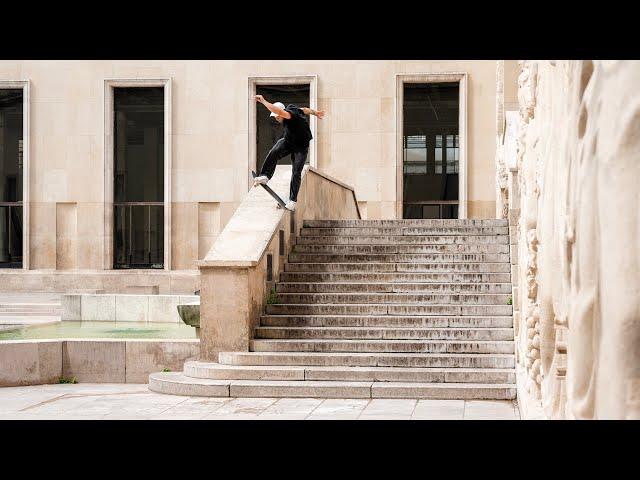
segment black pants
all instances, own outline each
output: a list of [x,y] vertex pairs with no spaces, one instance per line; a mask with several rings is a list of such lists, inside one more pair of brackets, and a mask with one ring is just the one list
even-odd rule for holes
[[295,147],[281,138],[276,142],[267,155],[260,172],[260,176],[265,175],[270,179],[273,176],[278,160],[293,153],[292,175],[291,179],[289,200],[296,201],[301,181],[301,173],[305,164],[306,159],[308,152],[308,145],[301,149]]

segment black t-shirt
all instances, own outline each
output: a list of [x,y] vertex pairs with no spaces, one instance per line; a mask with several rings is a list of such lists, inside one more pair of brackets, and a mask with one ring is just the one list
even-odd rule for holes
[[291,119],[283,119],[284,134],[283,137],[289,143],[298,148],[307,148],[310,141],[313,137],[305,115],[301,108],[293,104],[290,104],[284,109],[291,114]]

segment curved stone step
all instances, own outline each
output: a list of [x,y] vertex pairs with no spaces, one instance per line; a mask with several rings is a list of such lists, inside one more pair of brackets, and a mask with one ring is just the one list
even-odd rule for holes
[[286,315],[398,315],[402,316],[413,315],[424,316],[428,315],[483,316],[512,315],[512,305],[457,305],[449,304],[445,305],[403,304],[268,304],[265,314]]
[[331,367],[313,366],[249,366],[226,365],[217,363],[191,361],[184,364],[184,375],[195,378],[201,378],[217,380],[274,380],[297,381],[311,380],[328,381],[370,381],[449,383],[501,383],[512,384],[516,382],[514,369],[433,368],[399,367],[351,367],[335,366]]
[[316,228],[336,228],[376,226],[383,227],[404,226],[429,227],[433,226],[437,227],[448,226],[508,226],[508,219],[383,219],[377,220],[355,219],[351,220],[333,219],[323,219],[321,220],[303,220],[303,227]]
[[353,339],[378,340],[419,340],[417,339],[466,341],[477,340],[481,341],[498,340],[514,340],[513,328],[420,328],[354,327],[267,327],[263,326],[255,329],[255,339],[301,339],[305,340],[338,339],[344,340]]
[[148,389],[154,392],[174,395],[195,396],[222,397],[228,397],[230,392],[229,381],[214,380],[208,379],[197,379],[186,376],[180,372],[157,372],[149,375],[149,382]]
[[237,397],[276,397],[335,398],[427,398],[450,399],[515,399],[515,386],[506,384],[448,383],[363,382],[317,381],[308,380],[300,381],[253,380],[213,380],[188,377],[184,375],[169,372],[151,374],[149,380],[149,389],[154,392],[188,396]]
[[277,302],[283,304],[362,304],[366,303],[377,304],[405,304],[409,303],[445,305],[449,304],[462,305],[507,305],[511,294],[494,294],[490,293],[482,294],[471,294],[407,293],[393,292],[395,293],[276,293]]
[[292,253],[338,254],[439,254],[452,254],[456,253],[463,254],[494,253],[509,253],[509,244],[448,244],[426,245],[350,245],[346,244],[338,245],[334,244],[316,245],[306,245],[297,244],[293,246]]
[[286,327],[384,327],[399,328],[403,327],[414,328],[441,328],[450,327],[454,328],[467,327],[492,328],[513,328],[513,319],[509,316],[482,317],[438,316],[407,316],[341,315],[263,315],[261,319],[261,326]]
[[280,278],[281,282],[362,282],[371,283],[375,282],[394,283],[505,283],[511,282],[510,273],[476,273],[454,272],[433,272],[429,273],[423,272],[414,273],[398,272],[280,272]]
[[256,339],[250,341],[250,350],[257,352],[265,351],[280,352],[363,352],[416,353],[497,353],[514,354],[514,340],[506,341],[493,340],[489,341],[423,340],[330,340],[316,339],[308,340],[298,339],[294,340],[284,339]]
[[461,235],[508,235],[508,227],[494,226],[446,226],[430,227],[408,226],[385,227],[377,226],[364,226],[360,227],[303,227],[300,232],[302,236],[340,236],[344,235],[353,236],[359,235],[370,236],[380,235],[395,236],[409,235],[432,236]]
[[510,239],[508,235],[499,235],[495,236],[485,235],[454,235],[440,236],[414,235],[392,236],[382,235],[378,236],[368,235],[345,235],[341,236],[301,236],[296,239],[296,244],[309,244],[313,245],[332,244],[353,244],[376,245],[415,245],[420,244],[424,245],[437,244],[509,244]]
[[511,265],[505,262],[499,263],[489,262],[477,263],[380,263],[285,263],[284,272],[370,272],[374,273],[397,272],[415,273],[418,272],[435,272],[488,273],[510,273],[511,269]]
[[318,352],[220,352],[218,358],[219,364],[234,365],[274,365],[288,366],[292,365],[303,366],[359,366],[439,368],[515,368],[515,354],[496,354],[404,353],[354,353]]
[[433,254],[326,254],[304,253],[290,253],[287,260],[292,263],[458,263],[462,262],[469,263],[509,263],[510,257],[508,253],[474,253],[470,254],[466,253],[458,254],[437,253]]
[[314,283],[304,282],[279,282],[276,286],[277,293],[403,293],[453,293],[476,294],[486,293],[499,294],[512,294],[512,283],[412,283],[366,282],[362,283],[348,282],[318,282]]

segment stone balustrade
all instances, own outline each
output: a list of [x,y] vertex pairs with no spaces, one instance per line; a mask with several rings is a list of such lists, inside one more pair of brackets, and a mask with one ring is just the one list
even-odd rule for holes
[[[274,287],[287,255],[295,240],[297,230],[304,220],[327,219],[360,219],[360,214],[353,188],[320,172],[307,165],[304,170],[295,213],[277,208],[277,203],[262,187],[256,187],[251,189],[203,260],[198,262],[201,275],[201,316],[200,320],[201,360],[217,361],[219,351],[248,351],[254,330],[264,309],[270,290]],[[268,185],[282,198],[288,199],[291,167],[280,165]]]

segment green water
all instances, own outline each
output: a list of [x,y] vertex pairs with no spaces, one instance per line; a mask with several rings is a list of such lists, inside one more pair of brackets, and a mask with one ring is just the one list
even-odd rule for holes
[[0,340],[45,339],[74,338],[96,338],[149,339],[197,339],[195,328],[179,323],[156,323],[118,322],[62,321],[51,324],[23,326],[12,328],[3,327],[0,331]]

